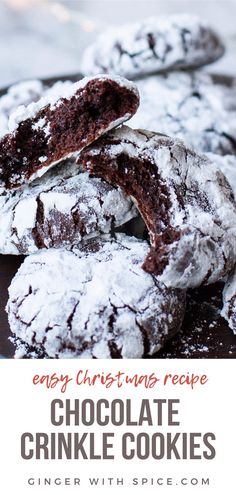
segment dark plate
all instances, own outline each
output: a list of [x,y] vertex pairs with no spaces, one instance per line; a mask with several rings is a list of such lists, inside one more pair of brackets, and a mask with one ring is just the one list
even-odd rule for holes
[[[222,304],[222,283],[213,285],[189,292],[187,300],[187,309],[183,325],[181,332],[168,343],[163,350],[160,351],[153,357],[158,358],[230,358],[236,358],[236,337],[229,328],[225,320],[220,317],[220,311]],[[8,295],[7,289],[19,266],[24,258],[21,256],[6,256],[0,255],[0,353],[3,357],[12,358],[14,351],[13,345],[9,342],[10,331],[5,310]],[[50,85],[59,80],[70,80],[75,81],[81,78],[80,74],[47,79],[43,79],[45,83]],[[228,85],[232,84],[232,78],[220,75],[214,75],[215,81]],[[6,92],[7,88],[0,90],[0,96]]]

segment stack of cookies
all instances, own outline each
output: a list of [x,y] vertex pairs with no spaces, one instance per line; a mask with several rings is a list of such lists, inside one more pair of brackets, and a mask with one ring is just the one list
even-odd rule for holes
[[219,58],[225,52],[221,40],[212,29],[193,16],[180,15],[152,19],[108,30],[85,51],[82,65],[85,78],[76,83],[60,82],[48,89],[37,81],[15,86],[0,100],[0,209],[0,250],[1,254],[28,255],[10,284],[7,311],[17,357],[42,358],[139,358],[153,355],[180,330],[185,312],[185,302],[188,289],[214,283],[230,275],[225,289],[223,315],[236,332],[236,278],[232,273],[236,259],[236,205],[233,189],[236,193],[236,88],[217,83],[198,68]]

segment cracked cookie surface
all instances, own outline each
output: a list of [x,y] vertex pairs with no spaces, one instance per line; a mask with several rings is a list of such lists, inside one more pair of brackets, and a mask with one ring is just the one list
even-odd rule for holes
[[122,225],[136,216],[137,211],[131,199],[126,196],[119,188],[115,188],[99,178],[89,177],[88,173],[81,172],[80,168],[71,159],[65,163],[59,164],[49,171],[41,178],[26,186],[21,190],[8,191],[0,189],[0,254],[28,254],[33,253],[43,248],[58,247],[70,247],[74,244],[78,244],[83,238],[95,236],[104,233],[109,233],[112,229]]
[[156,75],[137,80],[137,84],[140,94],[140,106],[137,112],[129,122],[129,126],[162,133],[171,136],[181,138],[189,146],[200,152],[213,152],[222,155],[236,153],[236,87],[235,80],[230,87],[218,82],[213,77],[201,71],[193,72],[178,71],[162,75]]
[[87,75],[102,73],[120,74],[131,78],[169,69],[195,67],[210,63],[219,58],[225,51],[219,36],[206,24],[197,17],[184,14],[176,15],[161,16],[149,18],[140,22],[108,28],[84,52],[82,63],[82,72]]
[[0,141],[0,185],[9,189],[16,188],[41,176],[50,168],[60,161],[78,152],[109,129],[113,128],[131,117],[137,109],[139,104],[139,96],[135,85],[127,80],[118,76],[99,75],[92,78],[85,78],[71,85],[61,85],[57,92],[45,96],[36,102],[25,106],[19,106],[9,117],[9,133],[4,135]]
[[26,258],[13,280],[9,289],[9,299],[7,307],[9,322],[17,346],[16,357],[85,358],[140,358],[147,355],[151,355],[161,348],[168,339],[177,332],[181,325],[185,309],[185,290],[168,289],[153,276],[144,272],[140,265],[148,250],[148,243],[129,237],[124,234],[117,234],[116,239],[106,236],[84,243],[79,249],[67,250],[44,250]]
[[151,247],[143,266],[147,272],[156,274],[167,286],[188,288],[216,282],[233,268],[236,257],[236,207],[232,191],[222,172],[204,155],[199,155],[187,148],[182,141],[162,135],[142,130],[136,131],[124,126],[102,137],[80,154],[80,162],[88,171],[102,177],[109,182],[120,186],[126,193],[132,197],[144,220],[149,231]]

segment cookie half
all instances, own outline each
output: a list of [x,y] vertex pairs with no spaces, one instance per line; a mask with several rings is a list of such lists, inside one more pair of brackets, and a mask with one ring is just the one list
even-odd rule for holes
[[221,40],[211,27],[195,16],[180,14],[154,17],[130,24],[112,27],[106,30],[85,50],[82,62],[82,72],[87,75],[102,73],[118,74],[132,78],[169,69],[194,67],[204,65],[212,62],[219,58],[225,51]]
[[103,180],[95,177],[90,177],[88,173],[81,172],[78,165],[70,159],[66,162],[59,164],[38,179],[21,189],[7,191],[3,189],[0,193],[0,254],[30,254],[44,248],[56,247],[70,247],[79,243],[82,239],[110,232],[115,228],[124,224],[136,216],[137,211],[131,199],[125,195],[119,187],[115,188]]
[[101,75],[93,78],[86,78],[70,86],[61,86],[61,91],[44,97],[26,107],[21,106],[10,115],[9,124],[10,133],[4,136],[0,141],[0,184],[8,188],[16,188],[40,176],[56,163],[82,149],[106,131],[116,126],[131,117],[137,109],[139,104],[139,98],[136,87],[130,82],[121,78]]
[[199,155],[187,148],[182,141],[142,130],[136,131],[125,126],[111,132],[83,151],[80,156],[80,161],[89,172],[101,177],[113,184],[119,185],[127,195],[132,197],[144,220],[149,231],[151,247],[143,266],[146,271],[158,275],[161,281],[168,286],[185,288],[196,287],[202,284],[209,284],[217,281],[233,268],[236,257],[236,207],[232,191],[223,174],[203,155]]
[[149,248],[147,243],[119,233],[115,240],[106,236],[86,243],[80,249],[66,250],[44,250],[26,258],[13,280],[9,289],[9,299],[7,307],[10,327],[17,347],[16,357],[85,358],[139,358],[153,354],[163,346],[166,341],[177,332],[181,325],[185,309],[185,290],[168,289],[153,276],[144,272],[140,265]]

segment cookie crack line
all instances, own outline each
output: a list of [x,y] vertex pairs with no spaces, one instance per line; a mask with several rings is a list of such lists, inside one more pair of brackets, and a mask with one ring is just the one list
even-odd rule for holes
[[72,325],[74,316],[77,308],[79,304],[79,302],[78,300],[75,304],[73,309],[69,316],[68,315],[67,322],[68,329],[71,333],[72,329]]

